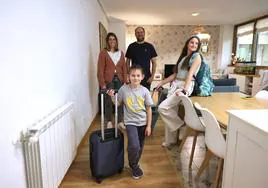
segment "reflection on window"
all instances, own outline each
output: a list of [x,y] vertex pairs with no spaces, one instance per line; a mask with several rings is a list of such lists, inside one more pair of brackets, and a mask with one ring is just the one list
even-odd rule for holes
[[249,34],[245,35],[237,37],[237,48],[236,52],[237,52],[236,56],[240,58],[243,61],[250,61],[251,59],[251,51],[253,38],[253,34]]
[[259,32],[257,36],[258,36],[257,47],[257,54],[256,59],[257,65],[268,66],[268,31],[263,31],[265,32]]

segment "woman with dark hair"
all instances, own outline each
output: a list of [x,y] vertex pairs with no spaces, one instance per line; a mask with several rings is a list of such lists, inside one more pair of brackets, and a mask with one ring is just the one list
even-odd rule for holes
[[200,39],[196,36],[191,36],[186,42],[181,53],[174,70],[174,73],[167,78],[161,81],[161,83],[156,87],[158,88],[167,83],[172,82],[168,94],[167,99],[165,100],[159,105],[158,110],[162,119],[165,124],[165,140],[162,144],[162,146],[166,147],[173,143],[176,143],[177,135],[177,131],[184,123],[182,119],[177,115],[178,111],[178,105],[180,101],[178,95],[185,95],[190,96],[193,91],[194,85],[194,75],[196,75],[201,65],[201,55],[199,52],[201,44]]
[[[119,89],[123,84],[127,82],[127,69],[125,61],[124,54],[121,50],[118,49],[118,40],[115,34],[111,32],[107,34],[106,41],[106,47],[100,52],[98,62],[98,70],[97,74],[100,88],[103,89]],[[110,96],[106,95],[105,98],[105,121],[107,121],[107,127],[110,128],[112,127],[112,122],[113,104]],[[122,115],[123,111],[122,107],[118,109],[118,117],[119,127],[125,129],[125,127],[123,123]]]

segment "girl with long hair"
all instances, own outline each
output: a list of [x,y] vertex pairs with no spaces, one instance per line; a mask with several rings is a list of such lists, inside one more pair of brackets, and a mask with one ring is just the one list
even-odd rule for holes
[[194,75],[196,75],[201,65],[201,55],[199,52],[201,44],[200,39],[196,36],[191,36],[185,43],[179,58],[174,69],[174,73],[167,78],[161,81],[161,83],[156,87],[158,88],[167,83],[172,82],[170,88],[168,92],[167,99],[162,102],[159,106],[158,110],[163,121],[165,125],[165,140],[162,144],[163,147],[166,147],[173,143],[176,143],[177,135],[177,131],[184,123],[182,119],[178,115],[178,105],[180,101],[178,95],[185,95],[190,96],[193,91],[194,85]]

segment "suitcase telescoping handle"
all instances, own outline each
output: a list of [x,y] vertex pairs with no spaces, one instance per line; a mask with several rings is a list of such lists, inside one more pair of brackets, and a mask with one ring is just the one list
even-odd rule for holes
[[[102,89],[100,90],[101,96],[101,136],[103,141],[105,140],[104,127],[104,95],[107,94],[108,89]],[[117,90],[115,90],[115,138],[119,137],[118,136],[118,107],[117,109],[118,103],[118,97]]]

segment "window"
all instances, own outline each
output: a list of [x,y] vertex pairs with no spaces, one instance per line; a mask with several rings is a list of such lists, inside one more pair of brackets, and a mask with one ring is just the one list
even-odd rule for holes
[[251,53],[253,38],[253,34],[249,34],[247,35],[241,36],[237,38],[237,47],[236,51],[237,51],[236,55],[243,61],[250,61],[251,59]]
[[250,24],[243,25],[237,28],[237,39],[236,56],[237,56],[243,61],[250,61],[251,59],[251,55],[253,40],[253,35],[254,23],[248,23]]
[[256,64],[259,65],[268,66],[268,15],[267,15],[260,18],[254,19],[243,24],[240,24],[235,26],[235,36],[234,41],[233,52],[240,60],[245,61],[256,61]]
[[257,33],[257,43],[256,60],[256,64],[259,65],[268,66],[268,18],[260,20],[259,20],[256,25]]
[[259,65],[268,66],[268,31],[263,31],[265,32],[258,32],[257,37],[258,35],[257,43],[257,47],[256,60],[256,64]]

